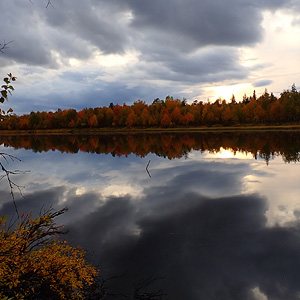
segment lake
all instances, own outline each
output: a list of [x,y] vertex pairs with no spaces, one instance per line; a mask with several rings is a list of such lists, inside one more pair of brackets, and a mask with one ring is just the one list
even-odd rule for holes
[[[23,196],[15,189],[16,202],[19,211],[38,214],[41,209],[52,207],[57,210],[66,207],[70,209],[56,221],[65,225],[69,233],[63,237],[74,245],[79,245],[88,251],[88,257],[99,266],[107,288],[115,296],[107,299],[124,299],[124,294],[130,298],[134,290],[147,291],[154,297],[146,299],[198,299],[239,299],[243,300],[300,299],[300,131],[262,133],[249,132],[225,133],[161,134],[132,134],[77,136],[0,136],[1,151],[17,157],[22,161],[2,161],[9,170],[30,171],[12,177],[13,181],[20,186]],[[1,195],[0,204],[0,214],[14,215],[14,209],[7,182],[4,177],[0,182]]]

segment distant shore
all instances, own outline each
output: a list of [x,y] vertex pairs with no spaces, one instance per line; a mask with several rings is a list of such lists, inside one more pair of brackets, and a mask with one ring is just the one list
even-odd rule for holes
[[300,124],[294,125],[261,125],[233,126],[214,126],[192,127],[185,127],[163,128],[134,128],[130,129],[125,127],[126,128],[113,128],[109,127],[105,128],[92,128],[70,129],[49,129],[27,130],[0,130],[0,135],[86,135],[109,134],[117,134],[140,133],[179,133],[212,132],[236,132],[253,131],[257,132],[272,131],[296,131],[300,130]]

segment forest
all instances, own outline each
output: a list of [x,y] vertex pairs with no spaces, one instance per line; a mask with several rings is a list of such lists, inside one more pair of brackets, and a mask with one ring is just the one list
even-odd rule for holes
[[74,109],[58,110],[54,112],[33,112],[20,116],[11,114],[5,117],[0,123],[0,130],[26,130],[49,129],[96,128],[162,128],[196,126],[230,126],[268,124],[272,125],[287,124],[298,124],[300,119],[300,93],[293,84],[291,90],[284,90],[278,98],[266,90],[259,98],[254,91],[252,96],[249,97],[245,95],[241,101],[236,101],[234,94],[229,102],[221,98],[213,102],[208,101],[206,102],[194,100],[192,104],[188,104],[186,100],[173,99],[173,97],[167,96],[165,100],[157,98],[149,105],[140,99],[131,105],[115,105],[111,102],[109,106],[90,108],[86,108],[80,111]]

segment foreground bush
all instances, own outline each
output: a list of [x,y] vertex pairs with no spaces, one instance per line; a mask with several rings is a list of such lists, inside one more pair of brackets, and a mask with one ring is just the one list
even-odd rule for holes
[[65,209],[57,212],[49,210],[34,219],[29,215],[22,215],[18,224],[7,225],[7,219],[4,217],[0,218],[0,299],[83,299],[86,288],[93,284],[97,273],[97,269],[86,262],[85,257],[85,252],[81,249],[77,247],[72,247],[63,241],[59,241],[56,237],[62,233],[62,227],[55,224],[54,218],[64,213]]

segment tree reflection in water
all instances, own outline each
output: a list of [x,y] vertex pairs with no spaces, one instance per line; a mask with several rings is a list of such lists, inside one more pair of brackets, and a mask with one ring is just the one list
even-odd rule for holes
[[237,132],[231,133],[227,132],[219,133],[214,132],[198,133],[172,133],[150,134],[118,134],[88,135],[45,135],[16,135],[0,136],[0,144],[18,149],[20,148],[31,149],[36,152],[40,152],[52,150],[57,150],[68,153],[76,153],[80,151],[85,152],[110,154],[114,156],[126,156],[132,153],[144,158],[148,153],[153,153],[159,156],[170,159],[187,157],[189,152],[193,150],[204,152],[218,153],[221,149],[230,149],[233,153],[240,152],[252,154],[255,159],[259,157],[265,160],[267,164],[275,156],[282,156],[283,162],[296,162],[300,161],[300,131],[282,131],[280,132]]

